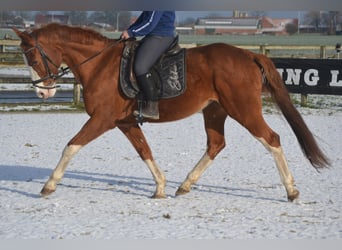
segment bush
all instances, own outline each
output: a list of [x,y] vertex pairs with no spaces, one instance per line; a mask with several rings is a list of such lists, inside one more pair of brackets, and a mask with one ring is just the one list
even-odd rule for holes
[[298,25],[293,23],[288,23],[286,26],[286,32],[291,35],[292,35],[298,32]]

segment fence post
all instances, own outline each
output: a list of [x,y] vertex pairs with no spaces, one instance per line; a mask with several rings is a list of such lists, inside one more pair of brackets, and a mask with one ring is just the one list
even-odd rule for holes
[[326,57],[326,46],[320,46],[320,59],[325,59]]
[[80,104],[81,94],[81,85],[77,82],[74,83],[73,94],[73,99],[74,105],[78,105]]
[[[0,53],[4,53],[5,51],[5,45],[1,44],[0,45]],[[6,59],[0,59],[0,62],[4,61]]]
[[307,94],[301,94],[301,105],[302,107],[306,107],[307,106],[307,102],[308,96]]
[[260,54],[266,55],[266,45],[260,45],[260,46],[259,50]]

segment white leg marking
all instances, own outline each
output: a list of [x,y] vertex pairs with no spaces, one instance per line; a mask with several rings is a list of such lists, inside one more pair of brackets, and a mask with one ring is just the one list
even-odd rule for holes
[[189,192],[191,188],[191,185],[196,183],[206,169],[210,166],[213,161],[213,159],[212,161],[206,151],[200,160],[192,170],[187,176],[185,180],[181,185],[176,193],[176,194],[180,194]]
[[166,179],[164,174],[162,171],[155,162],[148,159],[149,160],[145,160],[145,162],[151,172],[156,184],[156,190],[153,196],[151,197],[156,198],[164,198],[166,197],[164,188],[165,188],[166,183]]
[[273,156],[276,163],[277,168],[282,182],[285,187],[288,194],[288,196],[292,195],[298,192],[294,187],[294,179],[288,167],[287,161],[284,154],[281,146],[279,147],[273,147],[268,144],[263,138],[257,138],[265,147],[265,148],[271,152]]
[[76,153],[80,150],[82,146],[78,145],[69,145],[71,146],[66,146],[63,152],[59,162],[56,167],[54,171],[52,173],[49,179],[44,186],[43,190],[47,190],[54,191],[56,188],[57,183],[61,180],[64,174],[66,168],[69,162]]

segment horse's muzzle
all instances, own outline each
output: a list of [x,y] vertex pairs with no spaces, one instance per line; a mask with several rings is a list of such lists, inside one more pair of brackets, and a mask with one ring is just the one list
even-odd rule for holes
[[39,98],[45,99],[49,99],[47,98],[52,97],[55,95],[57,86],[56,87],[56,83],[51,84],[53,85],[45,86],[41,83],[33,85],[35,86],[36,93]]

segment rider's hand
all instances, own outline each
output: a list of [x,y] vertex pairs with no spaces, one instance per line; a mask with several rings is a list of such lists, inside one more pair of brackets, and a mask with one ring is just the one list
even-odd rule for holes
[[130,37],[126,29],[125,31],[123,31],[120,37],[122,39],[126,40],[130,38]]

